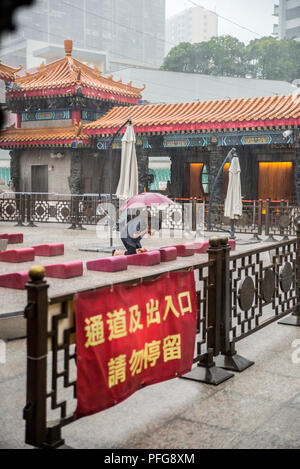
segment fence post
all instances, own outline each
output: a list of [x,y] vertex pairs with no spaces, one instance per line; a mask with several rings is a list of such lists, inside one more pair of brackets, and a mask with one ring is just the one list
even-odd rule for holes
[[[78,225],[78,229],[83,231],[87,229],[83,227],[83,225],[84,209],[86,204],[85,203],[84,196],[82,196],[81,195],[80,200],[78,196],[78,207],[77,211],[78,215],[77,223]],[[81,204],[82,209],[80,212],[80,202]]]
[[192,200],[192,231],[196,231],[197,229],[196,217],[197,203],[197,199],[195,196]]
[[27,217],[28,227],[37,227],[37,225],[35,225],[33,220],[34,218],[35,205],[35,201],[34,194],[28,194],[28,198],[27,199],[28,203],[27,212]]
[[270,199],[269,197],[266,201],[266,205],[265,224],[265,235],[268,236],[270,237],[264,241],[269,242],[276,242],[276,241],[271,233],[270,235]]
[[230,339],[231,317],[231,292],[230,269],[229,260],[230,262],[230,252],[231,248],[228,242],[228,238],[225,237],[221,239],[222,255],[222,272],[221,279],[222,283],[221,288],[221,303],[220,346],[220,351],[221,355],[218,355],[215,359],[216,365],[225,369],[237,372],[241,372],[254,364],[255,363],[237,354],[234,343]]
[[30,268],[29,275],[30,279],[26,286],[27,291],[28,303],[25,309],[24,314],[27,324],[27,372],[26,395],[26,405],[23,412],[24,419],[26,420],[25,439],[26,443],[36,447],[40,448],[46,440],[46,414],[47,350],[47,292],[48,286],[44,279],[45,269],[38,266]]
[[280,324],[300,327],[300,220],[299,218],[296,222],[297,245],[296,260],[296,269],[295,276],[296,288],[297,304],[294,313],[286,318],[278,322]]
[[15,195],[17,208],[19,213],[18,218],[17,224],[14,226],[24,226],[25,216],[25,194],[23,193],[21,194],[17,194]]
[[288,204],[287,202],[287,207],[284,200],[281,200],[280,205],[280,234],[283,236],[282,241],[288,241],[289,239],[287,232],[288,231],[289,223],[289,216],[285,213],[287,213]]
[[67,229],[72,229],[72,230],[76,229],[78,217],[78,207],[75,201],[76,201],[76,196],[72,195],[71,196],[71,226]]
[[38,266],[33,266],[29,272],[29,280],[26,286],[27,292],[28,303],[25,309],[24,314],[27,324],[27,371],[26,394],[26,404],[23,411],[23,417],[26,421],[25,428],[25,443],[33,446],[37,448],[55,448],[64,444],[64,440],[61,439],[60,431],[55,433],[56,439],[53,441],[53,433],[51,428],[47,429],[47,363],[48,341],[48,296],[47,291],[49,286],[44,279],[45,271],[44,267]]
[[253,224],[255,227],[256,223],[256,215],[257,217],[257,232],[255,233],[254,234],[252,239],[254,240],[261,241],[261,238],[258,236],[262,234],[262,203],[261,199],[258,203],[256,202],[258,201],[254,200],[253,205]]
[[[217,385],[235,376],[216,366],[214,359],[215,356],[219,355],[221,348],[221,321],[222,299],[222,258],[224,238],[214,237],[210,239],[210,248],[208,249],[209,261],[210,263],[208,277],[208,304],[207,327],[207,352],[191,372],[184,376],[184,378],[209,384]],[[226,238],[226,245],[229,239]]]

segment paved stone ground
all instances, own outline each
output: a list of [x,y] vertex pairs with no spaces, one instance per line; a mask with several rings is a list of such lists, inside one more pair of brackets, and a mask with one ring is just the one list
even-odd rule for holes
[[[256,362],[254,366],[217,387],[180,379],[173,380],[145,388],[114,408],[76,422],[64,428],[62,433],[68,446],[75,448],[133,449],[137,448],[150,449],[255,448],[300,448],[299,438],[300,424],[300,364],[293,363],[292,356],[296,339],[300,341],[300,328],[279,325],[275,323],[247,338],[237,344],[238,353]],[[29,448],[24,442],[24,424],[22,413],[25,402],[26,358],[26,339],[19,339],[6,342],[6,364],[0,364],[0,448]],[[84,232],[67,230],[60,227],[47,225],[36,228],[21,228],[25,236],[25,247],[47,241],[64,241],[66,246],[65,259],[91,259],[99,257],[99,253],[79,253],[78,246],[103,244],[95,237],[95,230],[91,228]],[[1,312],[12,311],[26,304],[26,293],[0,288]],[[148,248],[169,244],[166,240],[153,240],[142,243]],[[16,232],[21,230],[12,225],[0,224],[0,232]],[[1,272],[16,270],[15,265],[0,263]],[[86,273],[81,280],[81,288],[95,280]],[[61,282],[50,279],[50,288],[55,292]],[[71,283],[63,288],[72,289],[76,284]],[[248,246],[243,245],[237,248],[245,250]],[[39,258],[36,263],[42,263],[46,260]],[[23,266],[20,270],[26,270],[30,265]],[[204,254],[200,259],[207,260]]]
[[[9,245],[7,249],[16,249],[46,243],[64,242],[65,246],[65,256],[49,257],[36,257],[34,262],[10,263],[0,262],[0,274],[28,270],[33,265],[43,265],[72,260],[82,260],[84,264],[84,273],[83,277],[62,281],[58,279],[48,279],[49,287],[49,296],[68,293],[110,283],[115,280],[125,280],[129,277],[137,278],[154,272],[160,268],[145,268],[129,266],[127,272],[123,273],[103,274],[103,273],[87,271],[85,267],[85,261],[112,255],[107,253],[81,251],[78,249],[92,248],[102,246],[109,246],[109,233],[97,232],[94,226],[87,227],[85,231],[67,229],[67,225],[57,224],[39,224],[37,228],[21,227],[16,227],[14,223],[0,223],[0,233],[24,232],[24,243],[17,245]],[[26,292],[4,288],[0,288],[0,315],[23,310],[26,299]],[[170,238],[169,233],[163,232],[162,237],[143,239],[142,246],[148,249],[194,241],[183,237],[181,232],[175,232],[175,238]],[[187,261],[182,258],[176,261],[176,267],[183,267],[188,264],[202,262],[207,260],[207,254],[193,256]],[[259,247],[261,244],[237,245],[237,252]],[[246,242],[250,235],[237,235],[237,241]],[[204,233],[206,239],[212,236],[221,236],[221,233]],[[121,247],[122,243],[118,239],[114,242]],[[174,262],[167,265],[174,266]],[[162,265],[162,270],[167,270]]]
[[[299,437],[300,427],[300,364],[292,364],[292,353],[296,350],[291,346],[295,340],[300,340],[300,328],[273,324],[242,341],[238,346],[238,353],[255,361],[255,365],[226,382],[216,387],[181,379],[177,379],[145,388],[115,407],[93,416],[82,419],[64,428],[62,433],[67,446],[77,449],[89,448],[120,449],[197,449],[216,448],[221,449],[232,448],[236,449],[267,448],[300,449]],[[7,342],[6,364],[0,364],[0,414],[1,418],[0,435],[0,448],[31,448],[24,444],[24,422],[21,417],[25,401],[26,358],[25,339]]]

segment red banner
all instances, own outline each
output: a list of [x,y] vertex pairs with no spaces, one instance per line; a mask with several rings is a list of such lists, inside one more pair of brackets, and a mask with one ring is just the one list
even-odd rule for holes
[[183,375],[192,369],[196,333],[197,305],[194,275],[193,271],[167,273],[154,281],[145,281],[135,286],[121,285],[103,289],[91,293],[77,294],[75,300],[77,347],[77,403],[76,418],[87,416],[108,408],[122,401],[141,388],[156,383]]

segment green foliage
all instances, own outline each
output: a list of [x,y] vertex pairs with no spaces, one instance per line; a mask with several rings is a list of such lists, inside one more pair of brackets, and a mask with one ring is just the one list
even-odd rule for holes
[[213,37],[210,41],[193,44],[187,43],[182,43],[172,49],[165,59],[161,69],[165,70],[190,73],[196,73],[212,75],[238,77],[248,77],[275,80],[282,80],[291,82],[300,77],[300,42],[292,39],[288,39],[278,40],[272,37],[266,37],[256,40],[251,41],[248,46],[234,37],[229,36]]

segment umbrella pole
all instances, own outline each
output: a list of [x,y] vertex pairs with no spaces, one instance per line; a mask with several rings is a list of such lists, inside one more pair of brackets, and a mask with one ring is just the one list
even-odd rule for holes
[[[212,226],[211,223],[211,214],[212,204],[218,180],[220,178],[225,165],[229,160],[230,163],[232,159],[236,154],[236,149],[232,148],[226,157],[222,165],[219,170],[214,182],[212,190],[210,196],[208,212],[208,230],[210,230]],[[228,231],[223,229],[222,229],[222,231]]]
[[231,226],[230,239],[233,239],[234,241],[235,237],[235,220],[232,219],[231,222]]

